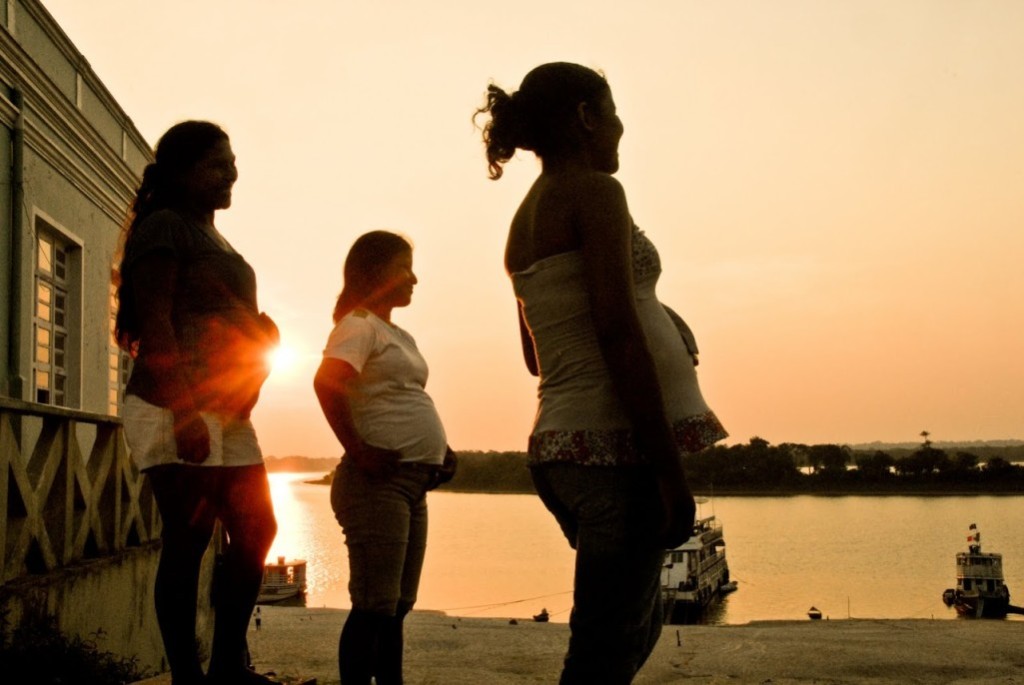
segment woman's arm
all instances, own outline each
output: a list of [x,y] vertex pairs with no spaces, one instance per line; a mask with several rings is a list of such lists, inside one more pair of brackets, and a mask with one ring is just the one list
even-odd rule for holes
[[530,374],[534,376],[539,376],[539,365],[536,356],[536,352],[533,339],[526,323],[522,308],[522,304],[517,301],[517,311],[521,340],[522,349],[525,363]]
[[615,388],[631,420],[639,448],[651,458],[657,470],[667,519],[664,540],[666,547],[674,547],[687,539],[692,530],[695,505],[684,475],[677,445],[664,409],[661,387],[636,307],[632,268],[632,222],[622,187],[613,177],[594,172],[581,178],[574,194],[578,199],[574,213],[584,265],[584,276],[599,345]]
[[399,452],[378,447],[366,443],[359,434],[354,423],[349,399],[350,383],[358,374],[350,364],[340,359],[325,357],[321,363],[314,378],[314,389],[325,417],[332,430],[344,448],[346,454],[352,458],[360,469],[372,476],[384,477],[392,475],[397,469],[400,456]]
[[180,353],[172,323],[172,309],[177,277],[177,263],[171,255],[157,252],[142,257],[132,266],[133,292],[139,323],[140,348],[144,352],[149,369],[162,394],[170,398],[170,406],[174,419],[174,434],[179,458],[190,463],[201,463],[209,457],[210,443],[208,430],[197,409],[187,381],[181,373]]

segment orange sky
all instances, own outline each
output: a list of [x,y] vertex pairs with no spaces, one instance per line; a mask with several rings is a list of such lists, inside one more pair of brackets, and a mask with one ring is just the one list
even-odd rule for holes
[[432,369],[429,386],[455,449],[524,449],[535,407],[535,383],[521,363],[511,287],[501,267],[506,226],[539,166],[523,153],[499,183],[487,181],[481,143],[469,119],[490,79],[510,89],[537,63],[572,60],[606,72],[625,125],[620,172],[635,220],[659,246],[665,271],[658,295],[686,317],[701,342],[701,388],[737,442],[758,435],[772,442],[914,441],[924,429],[936,440],[1024,438],[1024,21],[1024,4],[1015,0],[792,0],[736,2],[524,0],[518,3],[222,0],[42,0],[146,137],[153,143],[168,126],[187,117],[218,120],[231,134],[240,172],[232,209],[217,216],[218,227],[257,269],[262,305],[278,322],[295,361],[268,380],[254,418],[267,455],[335,456],[340,452],[317,407],[310,382],[327,335],[343,257],[357,234],[386,227],[412,237],[420,282],[412,306],[394,317],[415,336]]

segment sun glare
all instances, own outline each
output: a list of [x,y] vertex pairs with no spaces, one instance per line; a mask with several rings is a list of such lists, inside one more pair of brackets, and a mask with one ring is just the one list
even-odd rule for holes
[[285,345],[280,345],[270,352],[268,356],[273,375],[278,375],[282,376],[291,375],[296,369],[298,363],[299,355],[295,348]]

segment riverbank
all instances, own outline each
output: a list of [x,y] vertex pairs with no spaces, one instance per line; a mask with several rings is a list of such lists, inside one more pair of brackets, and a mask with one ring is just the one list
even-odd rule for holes
[[[635,685],[665,685],[683,681],[697,685],[753,684],[792,685],[809,683],[891,685],[910,683],[976,685],[1019,683],[1024,665],[1024,621],[940,620],[853,620],[755,622],[738,626],[666,626],[658,646],[636,680]],[[539,623],[520,619],[517,626],[505,619],[456,618],[433,612],[414,612],[407,621],[406,685],[510,685],[556,683],[569,632],[567,624]],[[343,610],[294,608],[263,606],[261,631],[250,627],[249,639],[255,665],[261,671],[275,671],[282,676],[316,676],[319,685],[337,685],[336,641],[347,612]]]
[[[863,496],[876,497],[938,497],[961,496],[967,497],[988,496],[1015,497],[1024,496],[1024,484],[1009,483],[1002,486],[990,486],[980,487],[969,484],[955,485],[944,483],[926,487],[915,485],[890,486],[874,484],[815,484],[805,487],[765,487],[761,485],[723,487],[715,489],[694,488],[693,495],[699,497],[790,497],[805,496],[828,497]],[[443,491],[463,494],[512,495],[537,495],[533,487],[505,488],[467,488],[445,485]],[[305,479],[303,483],[330,486],[333,476],[333,471],[319,478]]]

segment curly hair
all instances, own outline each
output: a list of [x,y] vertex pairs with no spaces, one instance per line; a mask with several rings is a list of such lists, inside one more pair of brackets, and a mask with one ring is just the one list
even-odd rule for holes
[[490,115],[482,130],[490,178],[495,181],[502,176],[504,164],[514,156],[516,149],[532,151],[541,158],[558,153],[573,144],[569,133],[579,103],[593,104],[610,91],[604,75],[581,65],[564,62],[554,62],[541,65],[530,71],[523,80],[518,91],[511,94],[492,83],[488,86],[485,104],[474,113],[474,122],[479,115]]

